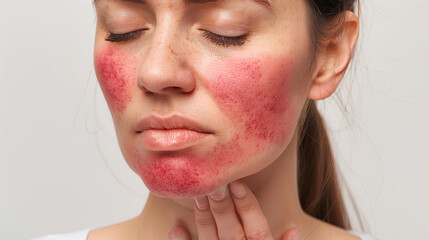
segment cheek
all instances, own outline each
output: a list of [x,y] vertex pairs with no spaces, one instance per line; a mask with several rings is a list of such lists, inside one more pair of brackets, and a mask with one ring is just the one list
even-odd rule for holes
[[250,58],[234,59],[211,66],[210,72],[218,73],[209,78],[209,84],[213,92],[214,98],[220,108],[230,119],[238,129],[236,137],[241,141],[240,145],[253,147],[255,152],[271,144],[282,145],[291,134],[295,113],[292,108],[292,95],[289,77],[293,63],[284,58],[264,57],[258,58]]
[[111,109],[118,111],[123,111],[132,99],[132,90],[135,86],[137,77],[137,59],[133,56],[128,55],[120,50],[107,46],[96,54],[94,61],[95,71],[102,90],[108,104]]

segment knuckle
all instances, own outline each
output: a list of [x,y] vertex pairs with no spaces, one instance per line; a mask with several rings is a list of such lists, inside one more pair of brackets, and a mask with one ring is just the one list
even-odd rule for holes
[[196,217],[195,222],[196,220],[196,224],[202,227],[214,225],[215,224],[214,219],[210,216],[207,216],[203,217]]
[[242,231],[234,235],[226,237],[220,237],[219,240],[246,240],[246,235],[245,237],[244,231],[243,233]]
[[213,214],[220,215],[227,215],[229,214],[234,210],[232,206],[228,205],[218,205],[220,206],[215,206],[211,208],[211,209],[213,213]]
[[246,234],[247,240],[262,240],[269,239],[271,233],[270,232],[269,228],[266,226],[261,226],[260,228],[252,229],[247,231]]
[[258,206],[257,206],[254,204],[249,203],[247,204],[240,205],[236,207],[238,211],[243,212],[251,212],[256,211]]

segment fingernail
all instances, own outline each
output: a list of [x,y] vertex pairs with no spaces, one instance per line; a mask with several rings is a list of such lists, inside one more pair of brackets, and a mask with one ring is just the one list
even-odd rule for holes
[[194,200],[199,210],[207,210],[209,207],[209,203],[207,197],[203,196],[205,197],[202,197],[194,198]]
[[232,193],[235,197],[241,199],[239,198],[244,198],[246,195],[246,190],[244,186],[240,183],[236,181],[235,181],[230,184],[230,189]]
[[220,188],[215,191],[209,195],[214,201],[221,201],[225,199],[227,191],[227,187],[225,186],[224,186]]
[[301,238],[301,234],[299,230],[297,229],[294,235],[293,240],[300,240]]

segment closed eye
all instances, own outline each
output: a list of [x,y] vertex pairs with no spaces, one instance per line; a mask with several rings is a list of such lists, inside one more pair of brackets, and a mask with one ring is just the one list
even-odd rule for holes
[[108,32],[110,33],[106,36],[105,41],[116,42],[122,42],[134,39],[138,37],[143,34],[145,29],[141,29],[139,30],[138,30],[122,34],[118,34],[110,32]]
[[207,38],[211,41],[217,45],[225,47],[234,46],[239,46],[243,45],[246,41],[247,39],[247,35],[238,36],[234,37],[229,37],[220,35],[207,31],[203,31],[203,36]]
[[[219,46],[227,47],[232,46],[240,46],[244,44],[247,40],[247,35],[243,35],[234,37],[224,36],[220,35],[207,31],[204,30],[202,34],[205,38],[209,39],[212,42]],[[113,33],[111,32],[106,36],[105,41],[116,42],[123,42],[131,40],[136,38],[143,34],[146,29],[142,29],[138,30],[126,33],[120,34]]]

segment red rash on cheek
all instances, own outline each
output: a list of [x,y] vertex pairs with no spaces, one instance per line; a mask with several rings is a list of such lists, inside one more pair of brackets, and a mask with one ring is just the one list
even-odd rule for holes
[[290,69],[293,65],[285,59],[270,57],[255,58],[233,59],[213,67],[212,72],[217,74],[210,80],[210,84],[213,90],[213,94],[221,109],[236,125],[244,127],[244,133],[240,134],[241,140],[257,142],[256,146],[258,147],[262,144],[276,144],[281,145],[290,132],[290,124],[295,114],[291,108],[291,98],[290,85],[288,80]]
[[107,46],[95,55],[95,70],[102,90],[108,104],[111,108],[117,111],[123,111],[132,99],[132,88],[136,85],[137,77],[137,61],[136,57],[128,55],[120,50],[110,46]]
[[[141,177],[150,191],[159,196],[166,197],[194,197],[208,194],[223,183],[233,167],[247,164],[252,156],[262,152],[270,146],[285,144],[287,140],[293,133],[294,119],[296,114],[292,108],[289,79],[291,64],[283,58],[265,57],[257,57],[253,58],[237,58],[210,64],[203,72],[214,99],[222,111],[232,121],[231,138],[226,142],[222,143],[216,137],[213,145],[205,144],[198,145],[188,151],[165,154],[149,152],[138,147],[138,142],[126,151],[129,155],[129,164]],[[262,166],[260,159],[256,166]]]

